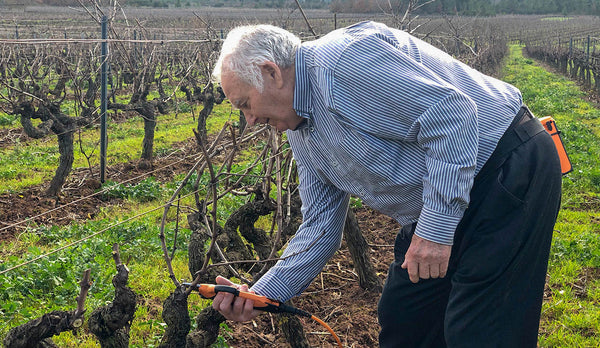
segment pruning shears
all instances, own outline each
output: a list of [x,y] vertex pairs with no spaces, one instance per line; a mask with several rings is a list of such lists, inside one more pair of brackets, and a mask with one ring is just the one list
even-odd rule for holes
[[[289,305],[287,305],[277,300],[267,298],[267,297],[248,292],[241,291],[235,287],[226,285],[200,284],[196,284],[193,289],[197,291],[204,299],[212,299],[220,292],[230,293],[237,297],[253,300],[255,309],[262,311],[274,313],[288,313],[310,318],[316,321],[327,329],[332,335],[338,344],[339,347],[342,347],[341,341],[331,328],[322,320],[307,312]],[[192,286],[192,283],[183,283],[183,285],[188,287]]]

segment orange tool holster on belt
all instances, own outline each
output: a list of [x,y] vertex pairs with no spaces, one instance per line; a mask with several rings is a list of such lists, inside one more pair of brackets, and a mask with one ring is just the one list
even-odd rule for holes
[[540,121],[546,130],[551,136],[553,140],[558,154],[560,159],[561,171],[563,175],[568,173],[572,171],[572,165],[563,144],[562,140],[560,136],[560,132],[557,128],[555,121],[550,115],[546,117],[540,118]]

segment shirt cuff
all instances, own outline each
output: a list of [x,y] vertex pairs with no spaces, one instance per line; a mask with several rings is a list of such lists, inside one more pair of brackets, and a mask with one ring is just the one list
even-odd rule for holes
[[463,216],[453,216],[434,211],[423,207],[415,230],[415,234],[420,237],[427,240],[441,244],[448,245],[452,245],[455,232],[458,225]]
[[252,291],[259,295],[264,296],[268,298],[284,302],[297,295],[294,292],[271,271],[269,271],[260,278],[250,289]]

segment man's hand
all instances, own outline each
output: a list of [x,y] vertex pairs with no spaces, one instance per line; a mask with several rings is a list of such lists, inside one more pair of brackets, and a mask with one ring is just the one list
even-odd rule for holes
[[406,253],[404,263],[400,266],[404,269],[407,269],[410,279],[413,283],[417,283],[419,279],[442,278],[447,274],[449,260],[452,248],[452,245],[445,245],[432,242],[413,234],[410,246]]
[[[253,319],[260,314],[260,311],[254,309],[254,301],[239,297],[237,297],[230,293],[220,292],[213,298],[213,308],[221,313],[226,319],[241,322],[248,321]],[[246,284],[240,285],[242,286],[233,283],[224,277],[218,276],[215,281],[219,285],[226,285],[235,287],[242,291],[249,292]]]

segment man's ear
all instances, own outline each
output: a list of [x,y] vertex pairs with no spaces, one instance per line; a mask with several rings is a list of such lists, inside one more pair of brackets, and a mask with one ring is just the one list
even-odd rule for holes
[[277,88],[281,88],[283,85],[283,78],[281,70],[278,65],[273,62],[267,61],[260,65],[261,73],[262,71],[264,81],[267,82],[267,80],[271,81]]

